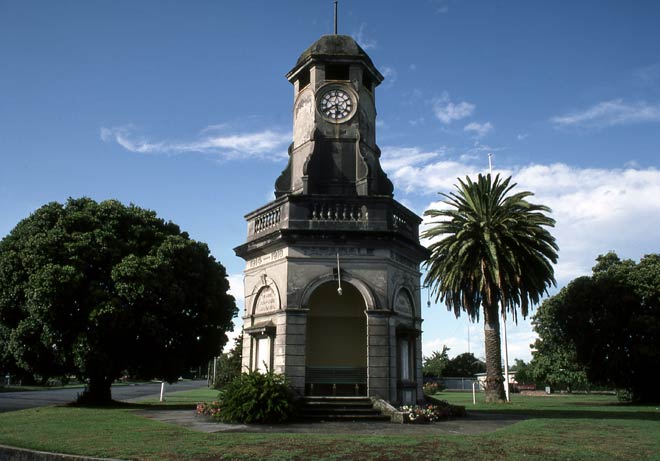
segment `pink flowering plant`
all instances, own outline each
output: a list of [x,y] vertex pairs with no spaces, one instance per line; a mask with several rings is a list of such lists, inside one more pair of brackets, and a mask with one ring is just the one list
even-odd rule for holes
[[219,401],[214,401],[210,403],[202,402],[197,404],[196,410],[196,414],[200,416],[206,416],[216,420],[220,420],[221,410]]

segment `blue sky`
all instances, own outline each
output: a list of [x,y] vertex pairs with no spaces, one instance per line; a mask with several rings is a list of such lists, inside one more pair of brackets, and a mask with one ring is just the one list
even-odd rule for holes
[[[274,181],[286,164],[286,150],[291,138],[292,87],[284,77],[302,51],[321,36],[332,31],[332,1],[63,1],[0,0],[0,238],[20,220],[45,203],[85,195],[98,200],[113,198],[157,211],[161,217],[176,222],[194,238],[208,243],[215,257],[228,268],[235,293],[240,297],[243,263],[231,250],[244,241],[246,229],[243,215],[271,200]],[[439,206],[437,192],[450,190],[458,177],[488,171],[488,152],[493,154],[495,171],[512,175],[521,188],[535,192],[534,200],[552,207],[560,253],[556,274],[560,287],[578,275],[589,273],[596,255],[612,250],[633,259],[658,250],[660,215],[660,3],[649,1],[600,1],[562,2],[528,1],[424,0],[413,2],[341,0],[338,32],[355,37],[387,79],[377,90],[377,137],[384,168],[395,184],[395,197],[419,214],[430,206]],[[438,306],[424,309],[424,354],[448,344],[451,356],[468,350],[468,323]],[[528,320],[508,325],[510,357],[529,359],[533,334]],[[470,325],[470,351],[483,357],[482,326]]]

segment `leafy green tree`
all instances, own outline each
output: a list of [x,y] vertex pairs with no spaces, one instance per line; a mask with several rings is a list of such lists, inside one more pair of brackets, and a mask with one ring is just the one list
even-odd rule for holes
[[559,321],[557,309],[559,298],[553,297],[544,302],[532,318],[532,325],[539,338],[532,345],[532,359],[529,365],[529,370],[534,382],[543,385],[548,385],[556,389],[572,390],[589,388],[589,384],[584,366],[578,363],[574,347],[566,340],[562,323]]
[[235,340],[234,345],[230,351],[220,355],[216,360],[215,380],[213,384],[214,388],[219,389],[226,385],[235,378],[241,375],[242,369],[242,335],[239,335]]
[[527,384],[536,383],[535,379],[530,370],[530,365],[521,359],[514,359],[514,364],[509,371],[515,371],[515,376],[516,382],[523,384]]
[[157,378],[173,382],[188,368],[206,363],[221,350],[236,311],[234,300],[228,293],[229,286],[224,267],[214,260],[205,244],[192,240],[174,224],[158,218],[154,212],[112,201],[96,202],[88,198],[68,199],[64,205],[55,202],[45,205],[23,220],[0,242],[0,350],[8,351],[5,358],[29,373],[43,377],[55,377],[73,374],[87,382],[85,401],[104,403],[111,400],[110,384],[123,373],[142,378]]
[[442,351],[433,351],[429,357],[424,357],[423,362],[423,376],[439,378],[444,375],[444,371],[449,361],[448,352],[450,348],[443,344]]
[[478,359],[471,353],[462,353],[451,359],[449,361],[443,372],[443,376],[450,377],[473,377],[478,373],[482,373],[486,371],[486,364],[482,361]]
[[[598,257],[591,277],[581,277],[574,280],[557,294],[543,303],[534,320],[539,337],[538,347],[551,347],[555,344],[562,344],[577,364],[583,368],[589,381],[598,385],[611,386],[629,392],[634,400],[650,402],[658,399],[655,389],[656,366],[660,361],[660,254],[645,255],[637,265],[631,260],[620,260],[614,252]],[[534,355],[541,357],[544,349]]]
[[516,184],[510,184],[511,179],[479,175],[475,183],[468,177],[465,182],[459,179],[458,191],[445,194],[444,208],[427,210],[424,215],[435,219],[422,236],[431,239],[431,255],[427,263],[426,283],[431,286],[437,300],[444,301],[449,309],[458,317],[463,310],[475,322],[483,311],[487,371],[486,386],[486,401],[505,401],[502,370],[499,314],[506,312],[516,321],[518,308],[524,317],[528,314],[529,306],[537,303],[550,286],[555,284],[552,263],[556,262],[558,249],[554,238],[546,228],[554,226],[554,220],[543,213],[551,211],[546,206],[529,203],[526,198],[534,194],[525,191],[509,195]]

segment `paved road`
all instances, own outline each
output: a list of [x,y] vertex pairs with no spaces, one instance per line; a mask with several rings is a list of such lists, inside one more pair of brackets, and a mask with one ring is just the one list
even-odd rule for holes
[[[8,392],[0,393],[0,412],[4,412],[36,407],[69,403],[76,399],[77,395],[82,392],[83,388],[69,388],[62,389],[39,391],[13,392]],[[130,400],[143,397],[160,394],[160,383],[149,383],[145,384],[112,386],[112,395],[114,400]],[[203,387],[207,386],[207,380],[197,380],[195,381],[183,381],[170,385],[166,383],[165,393],[174,392]]]

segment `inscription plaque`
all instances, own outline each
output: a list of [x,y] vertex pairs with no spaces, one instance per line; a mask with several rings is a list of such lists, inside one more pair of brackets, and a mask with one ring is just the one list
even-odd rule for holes
[[279,300],[276,292],[270,287],[264,287],[259,293],[255,304],[254,314],[266,313],[277,310],[279,307]]

